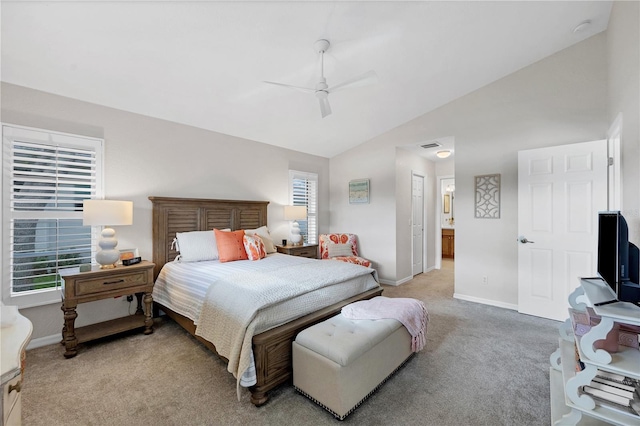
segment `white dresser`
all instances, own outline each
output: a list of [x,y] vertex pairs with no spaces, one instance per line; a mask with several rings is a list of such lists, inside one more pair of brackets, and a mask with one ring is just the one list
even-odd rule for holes
[[0,416],[3,426],[21,425],[21,398],[23,358],[25,349],[30,339],[32,331],[32,323],[18,312],[17,307],[1,305],[2,324],[0,329],[1,345],[0,349],[1,381],[3,396],[0,402]]

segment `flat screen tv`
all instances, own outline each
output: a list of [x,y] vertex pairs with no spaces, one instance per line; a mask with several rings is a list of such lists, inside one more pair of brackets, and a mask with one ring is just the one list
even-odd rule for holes
[[639,254],[638,247],[628,241],[628,225],[623,216],[617,211],[599,212],[598,245],[598,274],[611,288],[616,295],[617,301],[625,301],[640,305]]

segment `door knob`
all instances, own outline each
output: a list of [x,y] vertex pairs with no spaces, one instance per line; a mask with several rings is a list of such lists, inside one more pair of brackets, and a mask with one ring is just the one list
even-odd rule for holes
[[525,237],[523,236],[521,236],[517,239],[519,239],[519,242],[524,244],[529,243],[534,243],[534,242],[529,240]]

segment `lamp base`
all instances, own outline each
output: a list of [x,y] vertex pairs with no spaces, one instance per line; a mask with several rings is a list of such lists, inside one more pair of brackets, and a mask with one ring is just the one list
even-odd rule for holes
[[101,250],[97,252],[95,258],[97,263],[100,264],[100,269],[110,269],[115,268],[120,256],[120,252],[114,248],[119,244],[115,236],[115,231],[111,228],[104,228],[101,234],[101,238],[98,244]]
[[291,226],[291,232],[290,241],[291,245],[302,245],[303,241],[302,234],[301,236],[300,231],[299,224],[295,221],[294,221]]
[[116,268],[116,264],[108,264],[104,265],[100,265],[99,269],[114,269]]

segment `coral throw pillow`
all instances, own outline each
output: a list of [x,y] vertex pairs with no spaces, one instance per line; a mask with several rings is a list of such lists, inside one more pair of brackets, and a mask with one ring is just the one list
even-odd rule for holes
[[240,260],[247,260],[248,257],[244,247],[243,239],[244,235],[244,231],[242,230],[227,232],[214,229],[220,262],[226,262]]
[[266,257],[266,252],[265,245],[262,239],[259,235],[255,234],[256,235],[244,235],[243,240],[244,244],[244,248],[249,259],[250,260],[259,260]]

